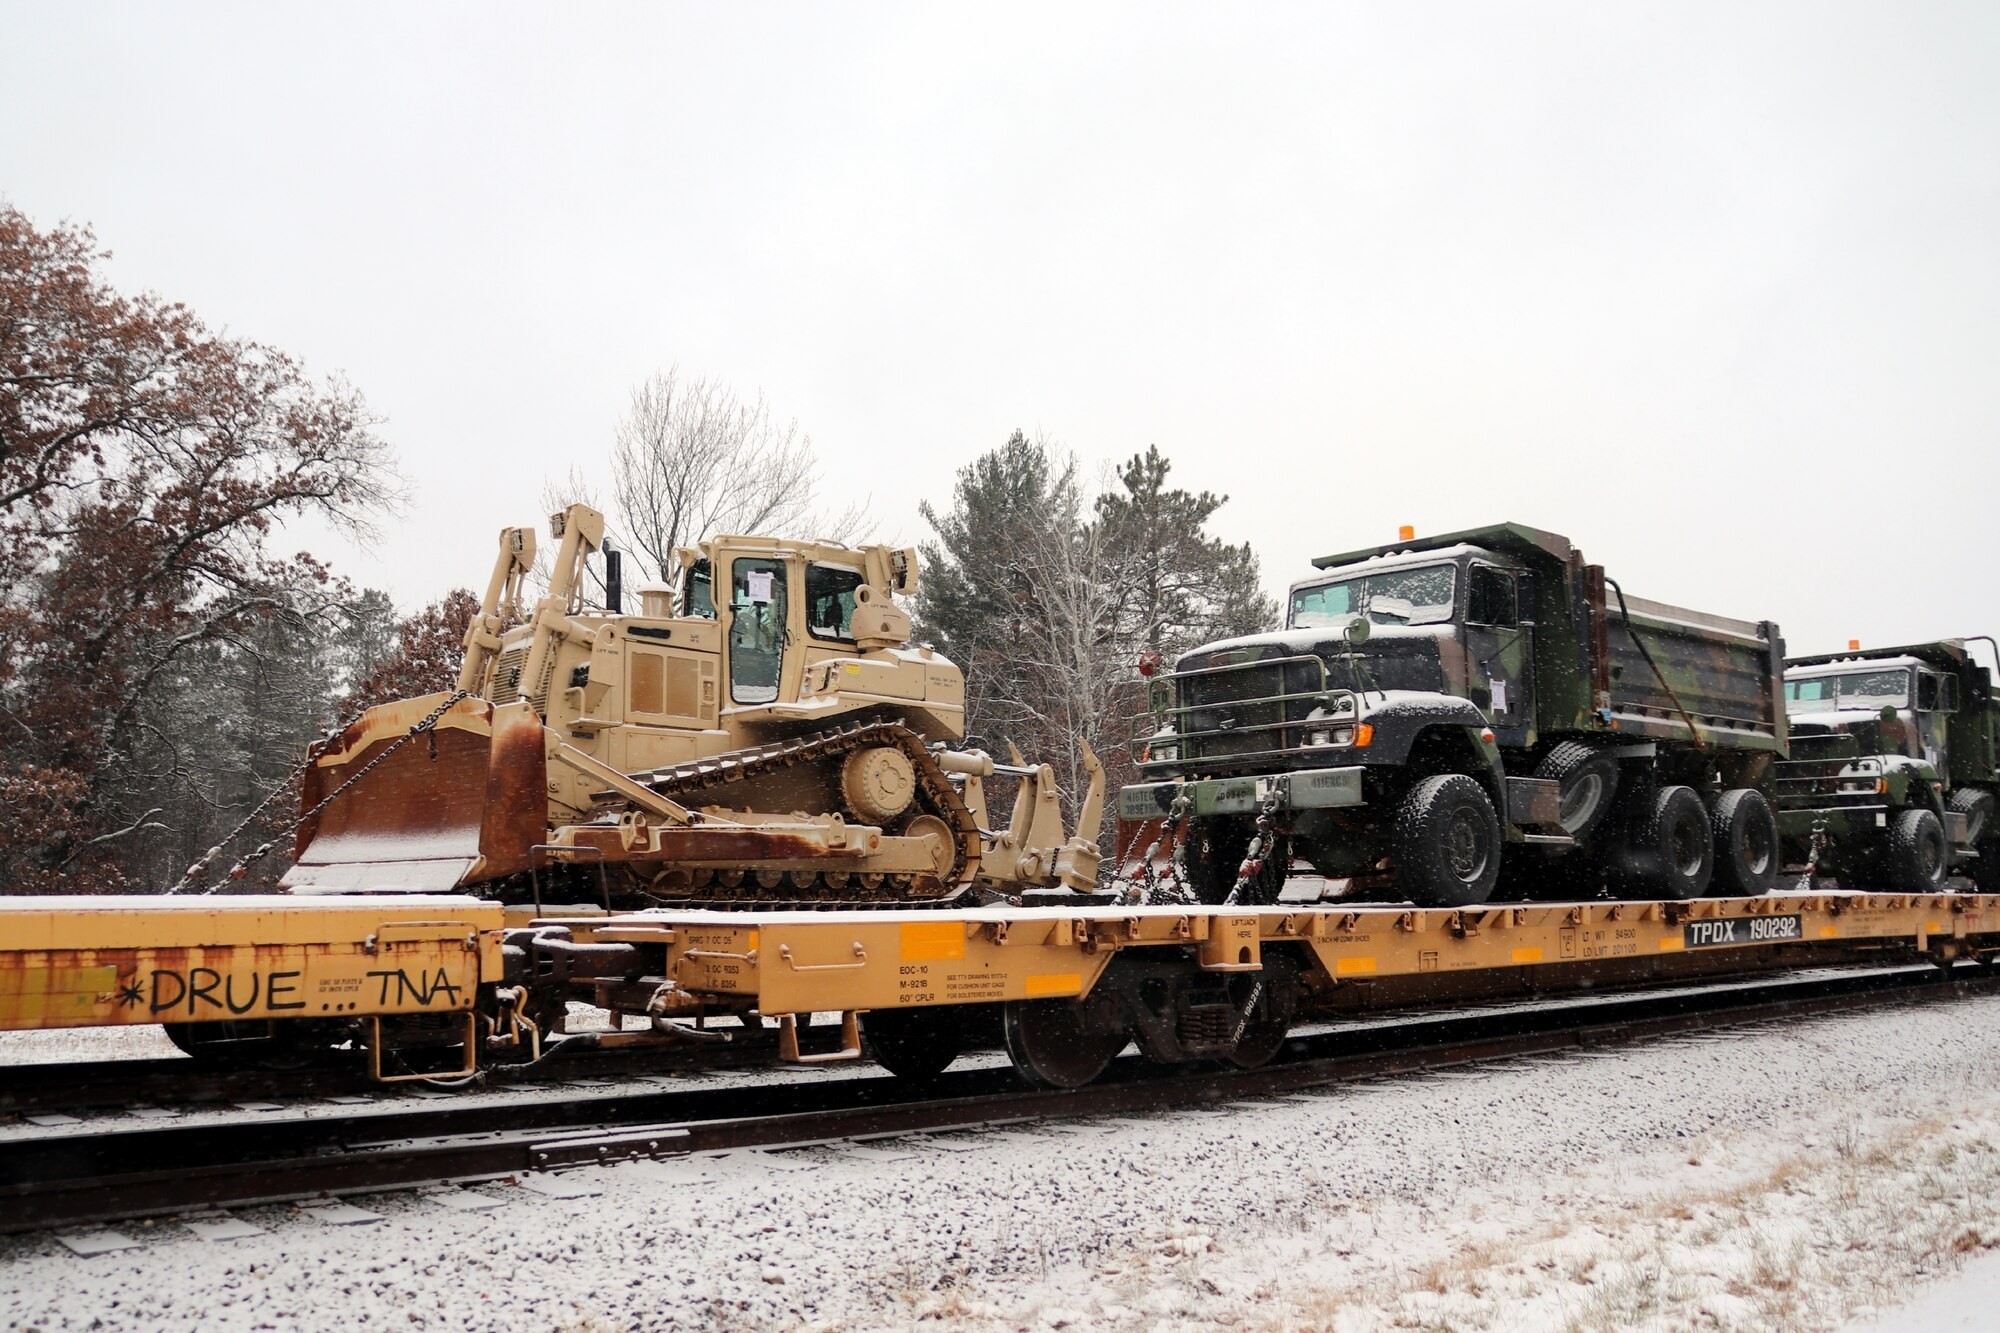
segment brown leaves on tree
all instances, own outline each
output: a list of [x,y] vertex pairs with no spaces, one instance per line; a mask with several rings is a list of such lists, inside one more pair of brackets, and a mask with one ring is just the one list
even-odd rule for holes
[[308,554],[280,558],[268,548],[285,520],[309,516],[355,530],[393,499],[389,455],[359,394],[341,382],[314,383],[282,352],[214,333],[182,305],[115,292],[96,271],[102,256],[88,230],[64,225],[43,231],[17,210],[0,207],[0,660],[0,855],[0,891],[121,888],[121,843],[162,826],[135,802],[136,777],[165,762],[149,707],[169,683],[227,648],[254,651],[258,636],[331,613],[350,593]]
[[464,638],[481,605],[469,590],[457,589],[400,623],[397,648],[356,685],[341,707],[342,718],[351,718],[363,710],[384,703],[454,689],[464,653]]

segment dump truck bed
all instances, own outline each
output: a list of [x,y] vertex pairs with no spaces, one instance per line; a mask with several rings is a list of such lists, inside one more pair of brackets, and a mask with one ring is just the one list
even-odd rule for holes
[[1620,604],[1614,595],[1606,610],[1606,683],[1614,722],[1620,731],[1659,740],[1686,740],[1691,721],[1704,743],[1730,748],[1783,750],[1786,738],[1783,694],[1784,642],[1770,622],[1751,623],[1628,596]]

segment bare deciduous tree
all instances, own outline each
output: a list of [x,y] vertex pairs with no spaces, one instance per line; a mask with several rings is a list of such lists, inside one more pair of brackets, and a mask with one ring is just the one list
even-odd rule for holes
[[625,538],[661,578],[673,578],[673,550],[722,532],[808,536],[838,541],[850,540],[864,517],[862,505],[829,516],[813,509],[820,479],[811,441],[795,421],[777,422],[761,394],[746,402],[726,386],[705,377],[684,378],[676,368],[653,376],[635,388],[615,438],[611,471],[612,491]]

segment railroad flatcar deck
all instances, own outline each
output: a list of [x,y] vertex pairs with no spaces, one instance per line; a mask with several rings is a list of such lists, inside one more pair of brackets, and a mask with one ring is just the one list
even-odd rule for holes
[[568,922],[578,940],[652,945],[665,951],[665,973],[683,993],[733,1003],[751,1002],[765,1016],[831,1011],[905,1009],[1086,995],[1117,956],[1179,949],[1204,973],[1255,972],[1273,947],[1311,964],[1321,993],[1365,983],[1417,982],[1432,993],[1448,993],[1450,980],[1482,977],[1534,989],[1620,978],[1662,977],[1867,958],[1872,955],[1986,957],[2000,949],[2000,898],[1950,893],[1918,896],[1819,890],[1751,898],[1658,902],[1525,903],[1450,910],[1374,904],[1215,908],[1152,907],[986,908],[957,912],[818,912],[637,914]]
[[[940,1072],[963,1050],[1000,1043],[1029,1080],[1069,1088],[1092,1080],[1129,1041],[1162,1063],[1218,1058],[1250,1068],[1275,1056],[1298,1019],[1369,1009],[1428,1010],[1466,999],[1555,993],[1853,963],[2000,958],[2000,897],[1819,891],[1685,901],[1513,903],[1452,910],[1346,903],[1239,908],[1105,905],[757,913],[690,910],[552,915],[528,923],[519,913],[462,896],[0,899],[0,1029],[162,1022],[184,1050],[218,1057],[254,1038],[308,1051],[355,1043],[380,1079],[460,1076],[491,1060],[535,1060],[568,1040],[568,1003],[583,999],[619,1016],[611,1030],[578,1034],[586,1044],[627,1049],[743,1040],[776,1019],[776,1057],[807,1062],[862,1056],[915,1078]],[[806,1031],[815,1013],[842,1016],[837,1047]]]

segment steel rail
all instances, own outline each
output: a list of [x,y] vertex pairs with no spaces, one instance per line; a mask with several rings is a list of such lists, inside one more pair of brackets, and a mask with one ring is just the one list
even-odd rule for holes
[[363,1112],[313,1118],[23,1138],[0,1142],[0,1233],[455,1181],[470,1182],[625,1159],[750,1148],[798,1147],[861,1138],[968,1129],[1037,1119],[1126,1113],[1300,1091],[1347,1081],[1647,1040],[1680,1033],[1894,1003],[1917,1003],[2000,993],[2000,977],[1948,978],[1927,967],[1818,980],[1739,983],[1664,995],[1647,993],[1469,1017],[1431,1016],[1371,1029],[1325,1032],[1295,1040],[1291,1058],[1249,1072],[1153,1066],[1135,1059],[1121,1061],[1104,1080],[1073,1091],[1026,1090],[1006,1067],[953,1072],[919,1086],[884,1076],[729,1088],[571,1096],[559,1101]]
[[[154,1104],[189,1106],[220,1102],[286,1100],[381,1092],[384,1086],[370,1078],[364,1054],[337,1050],[299,1068],[219,1067],[181,1056],[0,1065],[0,1113],[66,1112]],[[753,1067],[772,1062],[779,1046],[773,1030],[754,1039],[698,1048],[668,1046],[609,1048],[591,1044],[591,1033],[574,1034],[535,1064],[493,1064],[481,1072],[489,1086],[524,1086],[584,1077],[658,1074]]]

